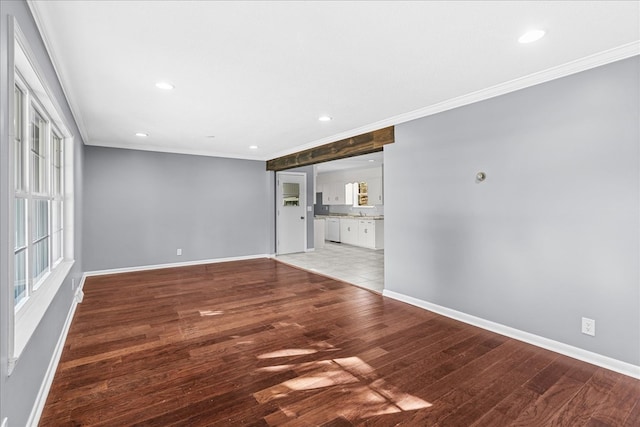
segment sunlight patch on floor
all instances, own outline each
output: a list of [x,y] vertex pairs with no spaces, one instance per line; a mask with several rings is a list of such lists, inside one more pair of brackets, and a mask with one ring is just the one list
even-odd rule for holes
[[224,314],[224,311],[220,310],[199,310],[200,316],[204,317],[207,316],[215,316]]
[[[281,410],[264,419],[271,418],[276,423],[301,417],[320,423],[327,422],[339,415],[350,420],[363,419],[378,415],[417,410],[432,407],[431,403],[407,393],[377,377],[375,369],[359,357],[349,357],[261,367],[256,370],[262,372],[278,372],[291,371],[296,372],[298,376],[253,394],[254,398],[260,403],[283,400]],[[317,393],[322,393],[322,399],[330,399],[335,402],[335,410],[331,414],[313,413],[313,406],[306,401],[316,397]],[[272,357],[293,356],[308,354],[300,351],[305,349],[286,349],[280,351],[269,353]],[[293,403],[285,403],[288,396],[305,392],[316,392],[301,400],[297,400]]]
[[273,352],[267,353],[258,356],[259,359],[266,359],[283,357],[296,356],[311,354],[318,352],[314,349],[284,349]]

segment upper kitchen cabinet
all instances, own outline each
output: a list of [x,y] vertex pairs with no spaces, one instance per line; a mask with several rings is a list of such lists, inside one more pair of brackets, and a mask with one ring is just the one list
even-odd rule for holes
[[322,192],[323,205],[335,205],[366,206],[383,205],[383,187],[382,166],[376,167],[348,170],[344,170],[322,173],[317,174],[317,186],[318,192]]
[[383,182],[382,177],[376,177],[368,180],[368,199],[369,205],[384,205],[383,192]]
[[345,186],[344,182],[338,181],[329,181],[321,184],[322,191],[323,197],[322,195],[323,204],[328,205],[343,205],[346,203]]

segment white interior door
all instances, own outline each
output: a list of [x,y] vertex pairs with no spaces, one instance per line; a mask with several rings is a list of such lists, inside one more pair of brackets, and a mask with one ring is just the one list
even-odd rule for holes
[[277,254],[283,254],[299,252],[304,252],[306,249],[306,233],[307,223],[306,219],[307,215],[306,206],[306,174],[302,173],[278,172],[276,176],[277,186],[276,204]]

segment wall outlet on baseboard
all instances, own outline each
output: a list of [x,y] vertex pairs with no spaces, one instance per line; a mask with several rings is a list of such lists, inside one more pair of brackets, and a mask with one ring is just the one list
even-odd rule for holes
[[178,256],[181,256],[182,254],[182,249],[180,248],[178,248],[176,252],[177,257]]
[[583,317],[582,318],[582,330],[581,328],[582,333],[587,335],[594,336],[595,336],[595,321],[596,320]]

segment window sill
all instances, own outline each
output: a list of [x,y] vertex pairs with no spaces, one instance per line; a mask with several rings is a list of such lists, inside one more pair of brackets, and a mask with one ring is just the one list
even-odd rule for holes
[[68,275],[74,263],[74,260],[62,260],[55,268],[45,279],[38,288],[19,309],[15,314],[14,337],[13,356],[9,368],[10,373],[39,324],[48,308],[58,292]]

